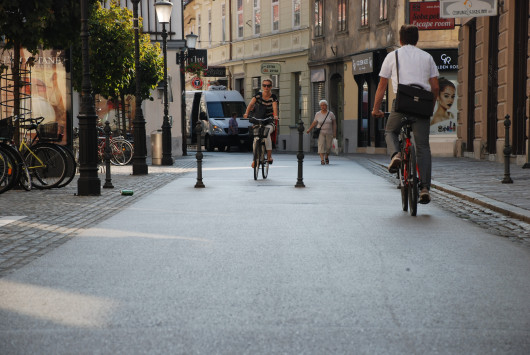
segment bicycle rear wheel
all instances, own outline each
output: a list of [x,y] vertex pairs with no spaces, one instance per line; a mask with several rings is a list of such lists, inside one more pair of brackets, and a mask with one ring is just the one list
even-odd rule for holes
[[269,163],[267,157],[266,148],[264,143],[262,143],[261,148],[261,152],[260,157],[262,168],[262,175],[263,179],[266,179],[268,175]]
[[406,165],[404,150],[403,149],[401,155],[402,159],[401,164],[398,172],[400,181],[401,198],[402,204],[402,210],[406,212],[407,210],[408,212],[408,187]]
[[410,159],[407,165],[408,173],[408,192],[410,209],[409,211],[411,216],[416,216],[417,212],[418,194],[419,196],[418,185],[418,176],[416,166],[416,160],[415,147],[416,146],[412,145],[409,147],[410,151]]
[[0,186],[7,178],[7,174],[9,163],[8,158],[2,149],[0,149]]
[[25,159],[28,167],[35,178],[33,182],[36,188],[46,189],[57,187],[64,179],[66,171],[67,159],[65,154],[63,151],[52,144],[46,143],[40,143],[31,147],[31,151],[26,152]]
[[30,191],[32,188],[32,179],[28,169],[27,166],[24,161],[22,161],[20,167],[21,165],[21,172],[19,178],[19,183],[26,191]]
[[259,174],[260,160],[260,149],[261,143],[258,139],[255,143],[254,148],[253,160],[253,164],[254,180],[257,180]]
[[72,151],[67,147],[60,145],[56,145],[61,149],[62,149],[65,154],[66,158],[66,168],[65,175],[63,181],[56,187],[61,188],[68,185],[73,179],[75,176],[77,169],[77,165],[76,160]]

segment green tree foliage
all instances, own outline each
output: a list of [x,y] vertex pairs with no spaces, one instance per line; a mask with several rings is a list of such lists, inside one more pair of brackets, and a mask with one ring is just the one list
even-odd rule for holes
[[[109,99],[118,98],[123,94],[127,95],[135,93],[135,73],[133,16],[131,11],[126,8],[120,8],[118,0],[113,0],[107,10],[98,3],[94,4],[89,21],[89,29],[90,33],[89,46],[90,51],[89,58],[91,73],[91,82],[94,93]],[[141,96],[142,100],[149,97],[150,90],[155,88],[163,73],[163,63],[160,57],[160,46],[156,44],[151,44],[149,34],[140,34],[140,58]],[[74,87],[77,91],[81,91],[82,79],[82,66],[81,47],[79,43],[73,50],[73,77]]]

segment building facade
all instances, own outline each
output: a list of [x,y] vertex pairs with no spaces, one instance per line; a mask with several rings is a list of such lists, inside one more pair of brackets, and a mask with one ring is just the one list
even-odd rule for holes
[[[380,0],[312,0],[312,33],[309,63],[311,73],[312,103],[312,114],[317,111],[319,99],[326,98],[330,104],[330,108],[338,118],[338,141],[344,153],[386,153],[386,145],[384,137],[385,120],[372,117],[371,112],[379,79],[379,72],[384,59],[388,53],[399,47],[399,28],[406,23],[416,23],[420,29],[420,40],[417,46],[429,52],[435,60],[442,75],[455,83],[457,78],[457,61],[458,31],[452,26],[427,26],[418,20],[428,12],[435,13],[439,2],[421,2],[401,0],[394,1]],[[431,130],[431,145],[434,154],[454,156],[456,141],[456,105],[454,106],[454,120],[446,122],[433,124]],[[389,84],[381,110],[389,111],[394,95]]]
[[457,130],[458,134],[458,155],[501,162],[504,158],[505,132],[504,123],[506,116],[510,116],[509,139],[513,160],[520,165],[529,163],[529,123],[530,103],[528,98],[530,90],[530,40],[529,31],[530,11],[528,1],[506,0],[499,3],[498,16],[481,17],[465,19],[459,33],[459,61],[458,84],[459,105],[458,110],[459,118]]
[[309,2],[301,0],[216,0],[191,0],[185,8],[185,33],[194,33],[199,35],[199,47],[208,51],[208,67],[225,67],[226,77],[204,77],[204,89],[214,82],[226,85],[228,89],[238,90],[248,104],[254,94],[261,90],[261,83],[266,77],[273,81],[273,93],[279,97],[279,113],[280,117],[276,149],[288,151],[297,150],[298,140],[297,122],[301,118],[306,125],[309,123],[310,102],[308,56],[310,41],[310,27],[309,23],[310,11]]

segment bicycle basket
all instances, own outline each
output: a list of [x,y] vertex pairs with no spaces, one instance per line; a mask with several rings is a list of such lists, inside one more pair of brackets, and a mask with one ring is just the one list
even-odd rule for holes
[[57,122],[53,122],[51,123],[41,124],[38,126],[39,138],[43,140],[54,141],[61,141],[64,134],[64,126],[60,126]]
[[14,130],[13,127],[12,117],[8,117],[8,118],[0,120],[0,139],[7,140],[5,139],[9,140],[12,139]]

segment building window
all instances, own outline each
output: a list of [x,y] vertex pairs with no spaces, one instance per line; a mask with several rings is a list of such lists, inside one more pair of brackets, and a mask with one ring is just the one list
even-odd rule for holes
[[208,9],[208,36],[209,46],[211,46],[212,42],[212,30],[211,13],[211,9]]
[[380,21],[384,21],[388,19],[388,12],[387,14],[388,6],[388,1],[386,0],[379,0],[379,19]]
[[260,1],[261,0],[254,0],[254,17],[253,15],[254,23],[254,33],[255,35],[259,35],[260,34],[261,20]]
[[360,10],[361,16],[361,26],[364,27],[364,26],[368,26],[368,0],[361,0],[361,12]]
[[293,27],[296,28],[300,27],[301,23],[301,0],[293,0]]
[[237,20],[238,34],[238,38],[242,38],[243,36],[243,0],[237,0]]
[[338,26],[337,30],[338,32],[342,32],[347,30],[346,22],[347,6],[347,1],[345,0],[338,0]]
[[272,31],[276,32],[277,31],[279,30],[279,0],[272,0],[272,12],[271,10],[272,16]]
[[225,8],[226,8],[225,4],[222,4],[221,7],[221,12],[222,16],[221,20],[222,32],[222,42],[225,43],[226,39],[226,17]]
[[314,31],[315,37],[319,37],[323,35],[323,4],[324,0],[315,0],[314,17]]
[[260,93],[261,87],[261,77],[253,77],[252,80],[252,95],[255,96],[259,91]]

